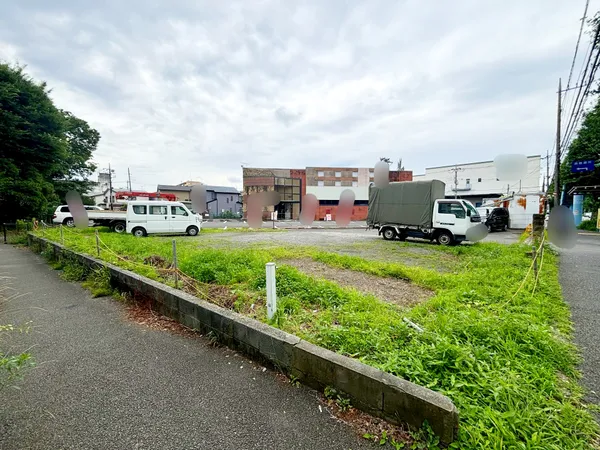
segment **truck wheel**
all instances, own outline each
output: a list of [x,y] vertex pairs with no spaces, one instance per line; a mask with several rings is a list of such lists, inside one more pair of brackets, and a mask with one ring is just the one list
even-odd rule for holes
[[396,235],[396,233],[394,229],[392,228],[386,228],[382,233],[384,240],[391,240],[395,239]]
[[436,242],[440,245],[447,246],[451,245],[454,241],[452,234],[446,231],[440,231],[436,238]]
[[144,237],[148,234],[146,232],[143,228],[139,227],[137,227],[132,230],[132,234],[137,237]]
[[114,224],[111,227],[113,231],[120,234],[125,232],[126,230],[126,224],[123,222],[118,222]]
[[71,218],[67,218],[63,221],[64,225],[68,226],[69,227],[75,227],[74,220],[71,216]]
[[186,233],[190,236],[195,236],[199,233],[199,229],[195,226],[191,226],[187,228]]

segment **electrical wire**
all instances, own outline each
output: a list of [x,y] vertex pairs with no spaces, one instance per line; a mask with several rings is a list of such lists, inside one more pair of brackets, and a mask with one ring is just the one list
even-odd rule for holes
[[583,16],[581,20],[581,24],[577,40],[574,54],[569,74],[567,85],[567,91],[570,87],[570,84],[573,71],[577,56],[581,38],[584,26],[585,21],[587,17],[587,12],[589,5],[589,0],[586,0]]
[[[594,81],[599,62],[600,52],[597,47],[598,39],[600,31],[600,26],[597,26],[594,37],[590,44],[592,49],[589,53],[585,67],[579,86],[576,98],[573,104],[570,116],[561,141],[561,148],[566,148],[568,142],[570,145],[570,139],[580,120],[583,113],[583,108],[588,97],[590,88]],[[592,64],[592,58],[594,58],[594,62]],[[595,50],[595,59],[593,54]],[[584,81],[587,76],[587,82]],[[587,75],[589,69],[589,76]]]

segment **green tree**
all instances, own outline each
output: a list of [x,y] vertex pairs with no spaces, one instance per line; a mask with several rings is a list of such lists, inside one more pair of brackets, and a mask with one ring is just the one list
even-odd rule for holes
[[[586,115],[576,137],[569,146],[567,154],[561,166],[561,184],[565,186],[566,191],[575,186],[581,186],[600,185],[600,99],[598,99],[595,105]],[[582,160],[592,160],[596,161],[596,167],[595,171],[571,173],[572,162]],[[585,202],[586,207],[596,211],[599,205],[597,192],[589,195]]]
[[98,131],[90,127],[87,122],[76,117],[68,111],[60,111],[63,115],[65,127],[64,133],[67,144],[66,150],[67,150],[66,158],[62,161],[57,171],[54,175],[54,185],[56,193],[60,199],[64,199],[67,192],[71,190],[75,190],[83,194],[89,191],[92,186],[92,182],[88,179],[96,169],[96,165],[90,161],[100,139],[100,135]]
[[36,82],[24,72],[24,67],[0,63],[0,217],[3,221],[21,218],[42,217],[57,204],[71,187],[83,192],[87,185],[85,180],[94,169],[94,165],[88,162],[99,140],[99,134],[84,121],[67,112],[58,110],[49,96],[50,91],[45,82]]

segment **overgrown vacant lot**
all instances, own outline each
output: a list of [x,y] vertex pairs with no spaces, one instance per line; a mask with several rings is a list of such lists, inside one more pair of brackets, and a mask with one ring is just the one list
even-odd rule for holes
[[[365,240],[361,242],[335,242],[319,248],[272,239],[258,240],[255,234],[234,232],[177,238],[179,268],[195,281],[198,296],[266,322],[265,291],[265,262],[277,261],[278,312],[271,324],[314,343],[445,394],[453,400],[462,414],[459,439],[452,448],[582,449],[597,446],[597,426],[584,403],[577,379],[577,352],[571,342],[570,312],[562,299],[557,277],[557,256],[546,248],[537,284],[531,275],[522,283],[531,265],[526,246],[489,243],[446,248],[425,244]],[[132,236],[100,233],[103,244],[100,257],[110,262],[172,285],[174,280],[163,269],[171,263],[171,238],[155,237],[137,239]],[[92,230],[65,230],[65,245],[78,251],[96,255],[95,239]],[[394,299],[394,289],[368,287],[376,279],[402,289],[402,295]],[[58,229],[46,230],[44,236],[60,242]],[[404,323],[406,317],[424,329],[423,334]],[[357,273],[355,284],[348,274]]]

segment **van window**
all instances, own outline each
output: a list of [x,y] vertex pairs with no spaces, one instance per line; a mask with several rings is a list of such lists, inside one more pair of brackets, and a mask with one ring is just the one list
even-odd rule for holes
[[147,212],[146,207],[147,209],[146,205],[135,205],[134,204],[133,209],[134,214],[141,215],[146,215]]
[[184,216],[188,216],[188,214],[186,210],[183,207],[179,206],[171,206],[171,214],[174,215]]
[[70,212],[68,206],[65,206],[61,207],[60,211],[63,212],[68,212],[66,213]]
[[154,215],[167,215],[167,206],[162,206],[152,205],[151,207],[150,205],[150,210],[149,214]]

